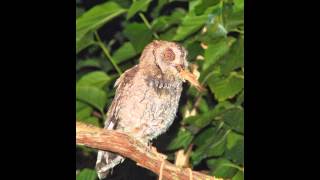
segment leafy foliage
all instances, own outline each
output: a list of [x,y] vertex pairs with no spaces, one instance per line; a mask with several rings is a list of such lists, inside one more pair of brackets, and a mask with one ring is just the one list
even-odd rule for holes
[[[204,93],[198,93],[193,87],[185,86],[176,121],[178,125],[169,129],[172,135],[166,147],[166,152],[169,157],[173,156],[175,152],[181,149],[185,150],[192,146],[189,165],[198,169],[207,170],[214,176],[239,180],[243,179],[244,162],[243,158],[244,128],[243,90],[244,82],[243,43],[244,39],[243,0],[158,0],[154,1],[148,0],[109,0],[89,5],[81,0],[76,3],[77,18],[76,23],[76,76],[77,80],[76,93],[76,120],[102,127],[107,109],[114,95],[113,84],[122,72],[136,64],[139,56],[144,47],[154,39],[160,39],[180,42],[189,52],[189,60],[192,65],[192,72],[200,74],[199,80],[209,89]],[[80,170],[77,179],[97,179],[92,166],[91,166]]]

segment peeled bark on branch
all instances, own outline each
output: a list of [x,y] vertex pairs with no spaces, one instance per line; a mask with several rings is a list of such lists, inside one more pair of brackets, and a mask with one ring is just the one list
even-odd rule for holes
[[140,166],[145,168],[159,175],[162,162],[163,164],[162,175],[164,179],[173,180],[217,180],[217,178],[204,174],[199,172],[193,171],[189,168],[180,168],[165,160],[161,156],[155,152],[151,151],[150,148],[141,143],[130,136],[126,134],[111,130],[107,130],[77,122],[76,127],[76,143],[80,145],[84,145],[88,147],[97,149],[101,150],[110,151],[119,154],[136,162]]

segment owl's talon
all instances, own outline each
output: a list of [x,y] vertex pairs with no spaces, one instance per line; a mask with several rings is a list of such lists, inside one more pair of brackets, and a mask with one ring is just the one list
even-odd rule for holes
[[159,153],[155,147],[151,146],[151,151],[156,154],[157,157],[162,159],[165,160],[167,159],[167,156],[163,154]]

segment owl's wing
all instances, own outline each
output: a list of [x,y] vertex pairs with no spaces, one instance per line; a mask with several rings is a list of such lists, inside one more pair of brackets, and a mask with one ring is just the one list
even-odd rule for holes
[[[124,92],[129,90],[130,86],[131,83],[132,85],[132,80],[138,69],[138,66],[134,66],[134,67],[124,72],[117,80],[115,84],[116,90],[115,96],[107,113],[107,118],[105,124],[105,128],[110,130],[116,128],[116,124],[118,123],[119,119],[117,114],[118,114],[120,108],[119,104],[120,104],[121,97],[125,95],[125,93]],[[123,161],[124,159],[125,158],[117,154],[110,152],[102,151],[98,151],[98,154],[96,164],[96,168],[99,179],[102,179],[108,176],[109,173],[112,168]]]
[[105,122],[105,128],[108,129],[115,129],[116,125],[117,124],[119,119],[117,117],[120,107],[119,105],[120,101],[120,97],[123,96],[124,92],[128,90],[128,88],[132,82],[132,80],[134,76],[138,70],[139,66],[137,65],[125,71],[116,81],[114,86],[116,89],[115,96],[108,110],[107,114],[107,118]]

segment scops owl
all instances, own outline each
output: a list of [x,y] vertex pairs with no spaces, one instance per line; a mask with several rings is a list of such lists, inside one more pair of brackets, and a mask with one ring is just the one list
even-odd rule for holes
[[[188,65],[187,58],[187,50],[177,43],[159,40],[155,40],[146,46],[141,55],[139,60],[139,64],[124,72],[115,83],[116,93],[112,103],[108,110],[105,124],[105,128],[111,130],[115,130],[127,133],[131,135],[135,138],[145,143],[149,143],[150,141],[166,131],[173,122],[176,114],[180,97],[182,90],[183,77],[181,77],[180,71],[186,69]],[[99,178],[104,179],[112,168],[123,161],[124,157],[111,152],[99,151],[96,164],[96,168]]]

